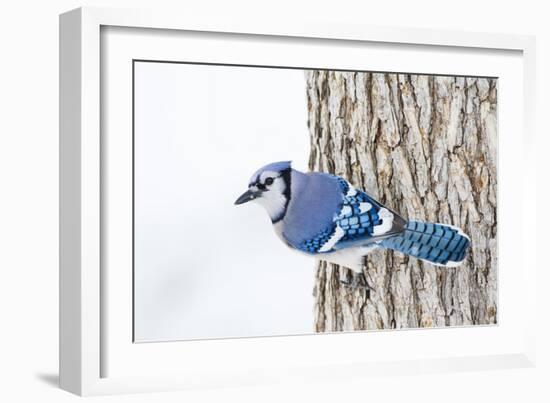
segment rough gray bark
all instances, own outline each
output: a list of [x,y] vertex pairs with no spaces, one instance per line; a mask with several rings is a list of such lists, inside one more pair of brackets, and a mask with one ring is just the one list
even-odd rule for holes
[[322,71],[307,71],[308,123],[311,141],[310,169],[333,173],[345,178],[406,218],[453,224],[463,229],[471,237],[472,245],[466,262],[457,268],[440,268],[392,251],[375,250],[365,261],[364,273],[374,290],[367,299],[363,289],[352,290],[340,284],[339,279],[349,275],[348,269],[321,262],[316,272],[314,316],[316,332],[351,330],[447,326],[497,323],[497,305],[496,201],[497,195],[497,83],[495,79],[416,75]]

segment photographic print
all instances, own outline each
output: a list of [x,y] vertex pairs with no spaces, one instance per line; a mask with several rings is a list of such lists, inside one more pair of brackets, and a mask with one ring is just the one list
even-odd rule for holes
[[206,64],[145,60],[133,61],[133,208],[134,342],[269,336],[388,329],[425,328],[497,324],[498,311],[497,258],[497,78],[403,73]]

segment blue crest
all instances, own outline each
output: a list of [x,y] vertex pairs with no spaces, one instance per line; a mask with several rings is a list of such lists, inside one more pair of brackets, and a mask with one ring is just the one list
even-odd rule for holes
[[252,183],[256,182],[259,176],[260,176],[262,172],[267,171],[281,172],[291,168],[291,161],[282,161],[278,162],[274,162],[264,166],[256,171],[252,176],[250,179],[250,183]]

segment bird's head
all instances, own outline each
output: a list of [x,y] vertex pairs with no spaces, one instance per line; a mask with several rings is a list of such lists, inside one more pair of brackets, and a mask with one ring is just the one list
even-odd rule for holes
[[255,201],[264,207],[270,216],[273,223],[276,223],[284,217],[288,203],[290,199],[291,185],[291,161],[282,161],[269,164],[261,168],[254,173],[250,179],[247,191],[240,196],[235,202],[237,206],[251,201]]

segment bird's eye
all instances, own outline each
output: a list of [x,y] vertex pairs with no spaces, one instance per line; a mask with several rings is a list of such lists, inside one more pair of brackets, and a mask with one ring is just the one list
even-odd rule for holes
[[268,186],[273,184],[274,181],[273,178],[269,177],[267,179],[266,177],[265,184],[265,185],[269,185]]

